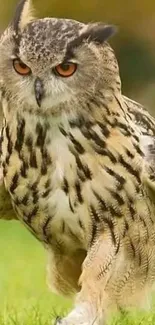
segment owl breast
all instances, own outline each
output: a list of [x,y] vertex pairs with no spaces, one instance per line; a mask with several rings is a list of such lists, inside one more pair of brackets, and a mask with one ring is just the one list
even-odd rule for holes
[[90,222],[85,226],[89,217],[87,206],[82,205],[82,199],[80,185],[78,182],[76,167],[75,158],[69,149],[69,144],[63,134],[62,130],[55,125],[51,126],[49,121],[42,122],[31,116],[20,116],[3,127],[2,160],[3,171],[5,180],[5,185],[11,196],[13,205],[16,211],[18,216],[34,234],[38,239],[54,247],[61,249],[72,249],[85,248],[86,244],[85,237],[87,232],[89,233]]
[[111,127],[112,123],[108,125],[100,122],[87,120],[81,125],[83,121],[64,116],[58,118],[37,116],[27,112],[23,114],[8,115],[2,132],[2,161],[3,171],[6,188],[10,194],[18,216],[35,235],[38,239],[54,248],[58,248],[62,251],[67,250],[88,249],[100,231],[104,230],[104,234],[108,233],[115,244],[119,245],[117,233],[118,228],[120,238],[124,238],[126,231],[126,225],[130,223],[132,213],[137,216],[144,212],[145,219],[149,214],[147,203],[144,199],[143,189],[141,185],[141,176],[143,165],[143,155],[139,147],[139,137],[131,134],[124,134],[124,130],[128,132],[126,125],[118,121],[118,127]]

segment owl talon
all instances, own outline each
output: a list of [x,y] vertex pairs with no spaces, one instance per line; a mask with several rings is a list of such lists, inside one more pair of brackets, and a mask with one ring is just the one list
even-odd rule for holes
[[55,320],[54,325],[60,325],[61,323],[62,318],[59,316],[57,316]]

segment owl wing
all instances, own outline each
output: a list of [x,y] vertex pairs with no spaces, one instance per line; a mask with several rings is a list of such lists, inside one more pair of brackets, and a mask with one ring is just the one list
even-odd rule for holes
[[142,177],[143,179],[144,186],[150,199],[151,199],[151,201],[155,206],[155,137],[151,136],[141,136],[140,142],[141,148],[144,154],[144,165]]
[[5,188],[2,178],[0,181],[0,219],[10,220],[13,219],[17,219],[17,218],[12,206],[11,201],[9,194],[5,189]]
[[[12,206],[10,197],[8,192],[6,191],[3,180],[3,174],[2,169],[0,164],[0,219],[7,219],[5,220],[17,219],[17,218],[14,211]],[[0,106],[0,131],[2,127],[2,110]]]
[[140,146],[142,151],[144,155],[143,160],[144,164],[143,165],[143,171],[142,178],[145,190],[147,191],[147,194],[151,200],[151,201],[155,206],[155,120],[143,106],[138,103],[135,102],[126,97],[124,97],[127,106],[133,121],[139,127],[141,135],[140,138]]

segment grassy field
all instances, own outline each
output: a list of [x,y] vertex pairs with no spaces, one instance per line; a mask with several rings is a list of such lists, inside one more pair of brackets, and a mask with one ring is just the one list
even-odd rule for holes
[[[50,325],[52,320],[54,321],[56,315],[63,314],[67,312],[71,306],[71,302],[50,293],[46,285],[46,271],[45,267],[46,263],[46,255],[42,247],[22,225],[17,222],[4,222],[0,221],[0,307],[0,325]],[[130,315],[113,319],[111,323],[113,325],[155,325],[155,308],[154,309],[154,313]]]

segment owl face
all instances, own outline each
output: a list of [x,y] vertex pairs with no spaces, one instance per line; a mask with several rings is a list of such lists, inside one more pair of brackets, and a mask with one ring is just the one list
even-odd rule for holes
[[113,34],[114,30],[113,26],[105,26],[101,24],[93,24],[87,25],[73,20],[48,18],[42,19],[33,19],[30,14],[31,10],[29,0],[26,1],[21,1],[18,7],[14,18],[10,26],[4,33],[1,39],[0,46],[0,64],[1,86],[12,98],[20,104],[21,109],[31,108],[31,110],[39,110],[43,112],[50,110],[54,112],[64,105],[67,106],[67,102],[73,102],[79,98],[90,96],[95,92],[96,88],[102,80],[102,76],[104,72],[101,68],[102,55],[100,55],[101,50],[104,46],[106,39]]

